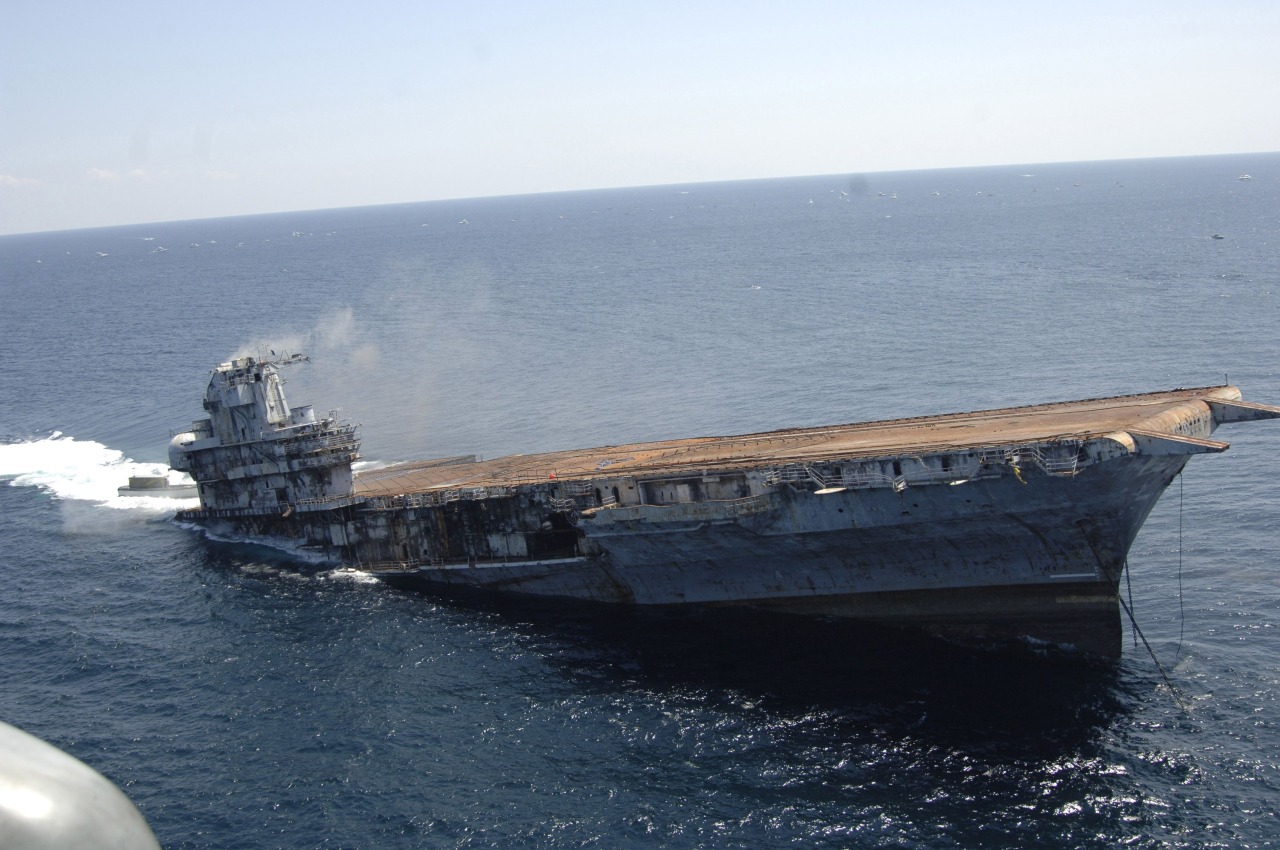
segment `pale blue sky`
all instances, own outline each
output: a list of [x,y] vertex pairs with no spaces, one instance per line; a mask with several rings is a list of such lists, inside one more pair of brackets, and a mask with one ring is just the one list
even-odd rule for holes
[[747,2],[231,2],[44,2],[10,3],[0,17],[0,233],[6,233],[460,197],[748,178],[964,166],[1267,151],[1280,149],[1280,2],[1224,2]]

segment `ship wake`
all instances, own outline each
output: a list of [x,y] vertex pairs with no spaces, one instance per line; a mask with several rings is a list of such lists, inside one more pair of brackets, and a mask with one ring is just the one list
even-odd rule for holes
[[171,483],[190,483],[186,476],[169,470],[167,464],[139,462],[125,456],[122,452],[95,441],[75,439],[56,431],[45,437],[0,444],[0,479],[15,487],[34,487],[56,499],[88,502],[103,508],[156,515],[173,513],[177,509],[198,505],[198,499],[183,499],[118,496],[118,489],[134,476],[168,476]]

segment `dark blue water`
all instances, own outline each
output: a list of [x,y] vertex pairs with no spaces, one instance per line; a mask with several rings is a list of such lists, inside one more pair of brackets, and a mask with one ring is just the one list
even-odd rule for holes
[[1149,520],[1130,557],[1135,616],[1178,690],[1171,694],[1144,648],[1130,644],[1115,665],[1042,654],[982,655],[906,637],[741,618],[666,618],[479,600],[461,603],[394,591],[352,574],[296,565],[271,550],[215,544],[170,522],[171,508],[111,498],[126,476],[164,461],[168,435],[196,418],[209,369],[238,352],[305,351],[314,363],[287,372],[289,399],[361,421],[366,459],[382,461],[462,453],[499,454],[966,409],[1221,382],[1226,374],[1250,399],[1280,404],[1280,154],[862,175],[472,200],[0,237],[0,477],[0,718],[60,745],[123,786],[167,847],[1263,847],[1280,836],[1280,427],[1268,422],[1223,429],[1229,453],[1194,459]]

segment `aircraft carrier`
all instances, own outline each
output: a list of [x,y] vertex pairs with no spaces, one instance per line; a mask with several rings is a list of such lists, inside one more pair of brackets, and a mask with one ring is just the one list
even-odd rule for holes
[[1220,386],[897,420],[600,447],[477,461],[474,457],[441,458],[352,473],[360,454],[356,425],[286,402],[279,371],[306,358],[239,358],[214,369],[203,404],[208,415],[170,441],[170,465],[196,480],[201,506],[177,515],[219,536],[275,543],[370,572],[390,582],[444,590],[470,589],[641,606],[738,606],[912,628],[972,643],[1028,638],[1114,656],[1122,646],[1118,586],[1132,542],[1156,501],[1193,455],[1225,451],[1227,444],[1210,438],[1220,424],[1280,417],[1280,407],[1244,402],[1237,387]]

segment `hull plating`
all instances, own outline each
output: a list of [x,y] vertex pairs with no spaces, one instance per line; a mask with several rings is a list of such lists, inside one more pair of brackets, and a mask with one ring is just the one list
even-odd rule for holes
[[388,572],[390,579],[443,589],[472,588],[644,606],[737,605],[783,612],[914,627],[955,638],[979,640],[1024,636],[1110,654],[1119,651],[1118,582],[1130,544],[1160,494],[1185,463],[1185,457],[1129,458],[1095,467],[1073,478],[1035,477],[1024,482],[1013,476],[961,485],[822,494],[785,488],[768,498],[716,506],[707,503],[601,511],[579,522],[586,536],[581,547],[594,554],[557,559],[480,561]]

